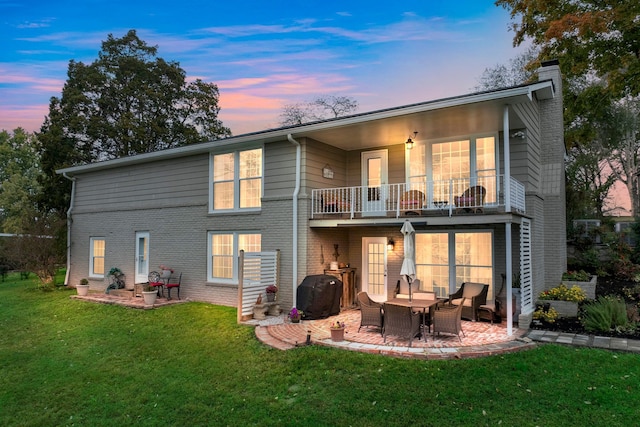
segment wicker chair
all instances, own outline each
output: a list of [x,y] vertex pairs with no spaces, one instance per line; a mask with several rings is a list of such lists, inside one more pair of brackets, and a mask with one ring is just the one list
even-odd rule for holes
[[413,337],[421,333],[421,317],[420,313],[414,313],[411,307],[392,304],[384,302],[383,307],[385,318],[383,332],[383,342],[387,343],[385,338],[389,335],[393,335],[410,340],[409,341],[409,347],[411,347]]
[[479,213],[483,213],[483,207],[486,194],[486,190],[483,186],[477,185],[469,188],[463,192],[461,196],[454,196],[454,203],[456,207],[456,213],[457,213],[463,210],[468,212]]
[[453,305],[463,305],[462,314],[462,318],[473,320],[473,321],[477,320],[477,311],[481,306],[486,304],[488,289],[488,284],[465,282],[455,293],[449,295],[449,303]]
[[[455,334],[461,342],[460,333],[461,333],[465,336],[461,326],[461,315],[464,305],[460,304],[454,308],[441,308],[433,312],[433,322],[432,326],[433,330],[433,336],[442,332],[446,333]],[[462,302],[464,303],[465,298],[462,298]]]
[[376,302],[370,299],[370,298],[366,292],[359,292],[357,297],[361,313],[361,322],[358,331],[359,332],[361,327],[365,326],[368,327],[372,326],[380,328],[380,330],[382,335],[383,321],[382,304]]
[[425,194],[418,190],[410,190],[403,193],[400,200],[400,211],[405,215],[419,215],[422,209],[426,199]]

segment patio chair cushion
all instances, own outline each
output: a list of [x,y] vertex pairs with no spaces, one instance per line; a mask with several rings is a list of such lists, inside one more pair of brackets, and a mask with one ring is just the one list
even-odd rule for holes
[[[464,298],[456,298],[458,299],[454,299],[450,302],[454,305],[459,305],[460,303]],[[472,306],[472,300],[467,298],[463,304],[463,306],[470,307]]]
[[464,286],[463,291],[462,297],[467,298],[471,298],[480,294],[483,290],[486,285],[481,283],[478,283],[466,282]]
[[[401,298],[409,298],[409,285],[406,279],[406,277],[402,277],[399,281],[398,293],[394,297]],[[418,293],[423,291],[419,291],[421,282],[420,279],[414,279],[411,286],[412,296],[414,296]]]

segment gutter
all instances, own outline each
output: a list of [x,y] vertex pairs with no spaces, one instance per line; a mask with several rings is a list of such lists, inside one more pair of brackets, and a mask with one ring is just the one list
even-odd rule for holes
[[64,177],[72,182],[72,186],[70,202],[69,208],[67,211],[67,262],[64,286],[69,286],[70,265],[71,255],[71,237],[72,215],[74,205],[76,185],[76,177],[69,177],[65,172],[61,174],[64,176]]
[[301,160],[301,147],[299,142],[293,138],[291,134],[287,134],[287,138],[296,148],[295,188],[292,196],[293,210],[293,216],[292,220],[293,226],[293,245],[292,243],[293,251],[292,264],[293,272],[292,274],[293,278],[293,283],[292,287],[293,291],[293,306],[297,308],[297,295],[296,288],[298,273],[298,199],[300,190]]

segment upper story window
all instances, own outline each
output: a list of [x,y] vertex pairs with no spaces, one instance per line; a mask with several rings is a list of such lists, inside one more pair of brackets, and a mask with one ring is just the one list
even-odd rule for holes
[[485,201],[494,201],[497,175],[497,156],[496,137],[487,135],[453,140],[416,144],[412,150],[408,150],[408,183],[419,183],[430,182],[429,188],[432,188],[434,200],[450,200],[450,191],[457,195],[472,185],[481,185],[485,187],[487,194]]
[[89,277],[102,278],[104,277],[104,267],[105,247],[106,247],[104,238],[98,237],[91,237],[90,240],[89,269]]
[[211,159],[211,174],[212,178],[210,189],[211,198],[210,211],[225,211],[245,209],[257,209],[261,207],[263,162],[263,149],[255,149],[219,154],[212,154]]

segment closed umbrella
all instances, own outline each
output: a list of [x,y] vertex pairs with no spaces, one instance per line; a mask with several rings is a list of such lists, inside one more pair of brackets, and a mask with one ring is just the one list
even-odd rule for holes
[[404,257],[401,269],[400,274],[405,276],[409,285],[409,300],[411,301],[412,298],[411,285],[416,276],[414,237],[415,230],[410,221],[406,220],[401,229],[401,231],[404,237]]

